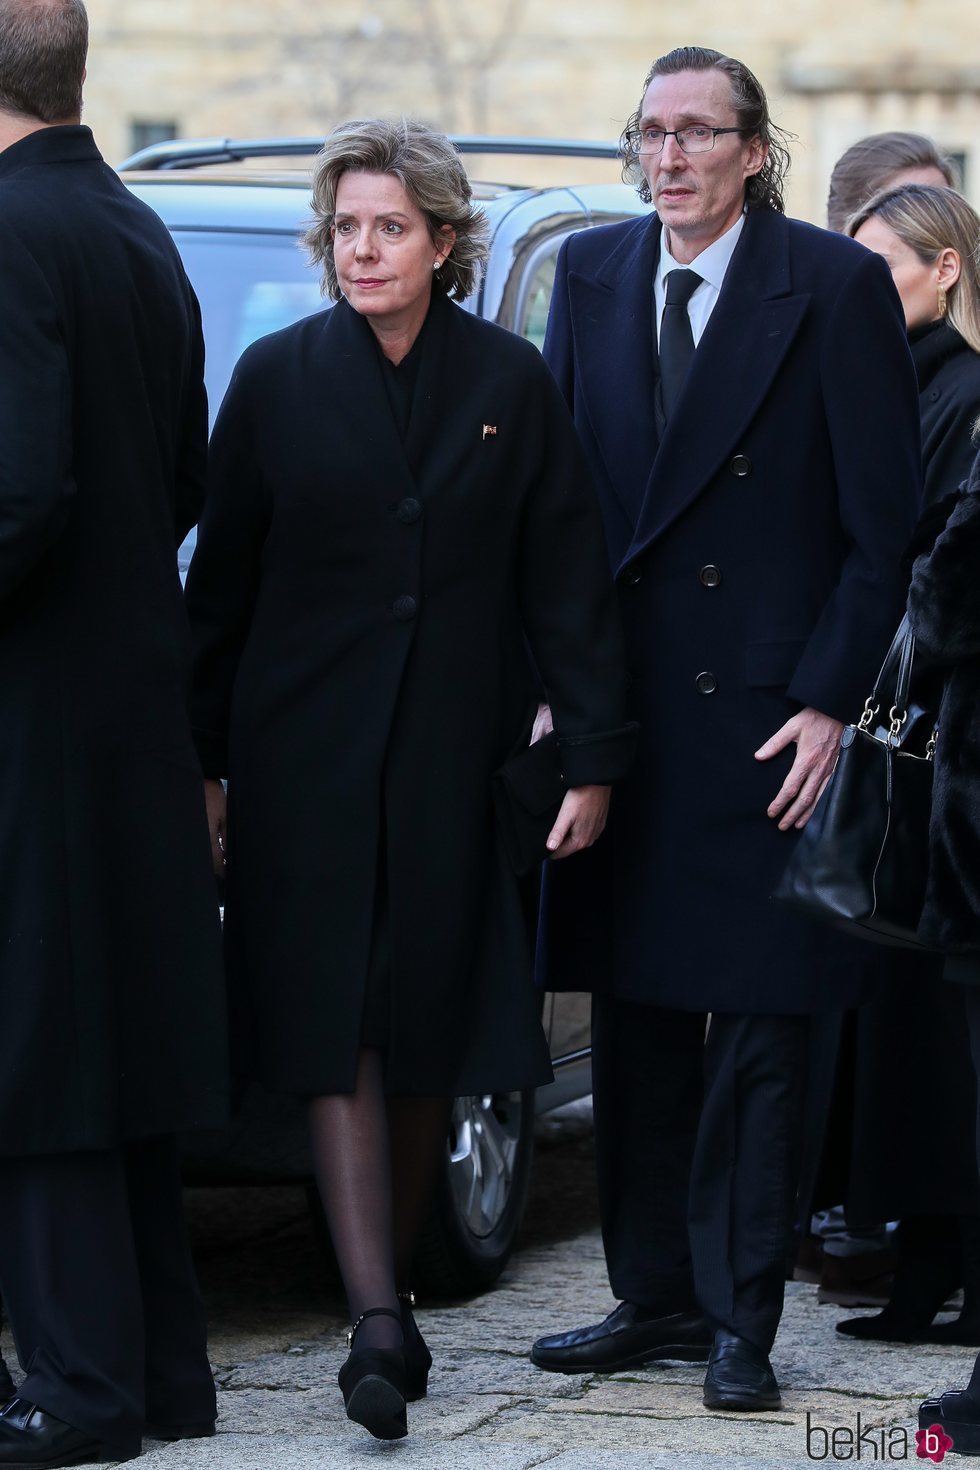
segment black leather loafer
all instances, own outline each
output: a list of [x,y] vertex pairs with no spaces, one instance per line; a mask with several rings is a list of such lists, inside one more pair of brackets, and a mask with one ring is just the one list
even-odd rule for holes
[[562,1334],[540,1338],[533,1345],[530,1356],[535,1365],[547,1371],[567,1373],[612,1372],[658,1360],[707,1361],[711,1343],[711,1330],[700,1313],[681,1313],[652,1317],[631,1303],[623,1302],[601,1323]]
[[759,1411],[776,1410],[782,1407],[780,1390],[767,1355],[753,1344],[733,1334],[720,1330],[715,1335],[704,1387],[703,1402],[706,1407],[713,1410]]
[[921,1404],[918,1415],[919,1429],[927,1431],[938,1425],[952,1441],[952,1448],[955,1453],[975,1456],[980,1455],[980,1404],[962,1391],[950,1391],[938,1396],[927,1399]]
[[14,1396],[0,1410],[0,1465],[8,1470],[56,1470],[60,1467],[103,1462],[117,1462],[128,1457],[120,1455],[117,1449],[100,1442],[47,1413],[29,1401]]

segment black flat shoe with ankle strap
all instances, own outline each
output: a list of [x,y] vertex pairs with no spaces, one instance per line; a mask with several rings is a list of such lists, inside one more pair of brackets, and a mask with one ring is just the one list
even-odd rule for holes
[[376,1438],[384,1440],[398,1439],[407,1435],[405,1354],[402,1348],[369,1348],[353,1351],[354,1337],[362,1323],[372,1317],[382,1315],[389,1316],[401,1324],[401,1313],[387,1308],[373,1308],[363,1312],[354,1324],[348,1336],[350,1355],[339,1371],[338,1382],[342,1392],[348,1418],[361,1425]]
[[416,1300],[413,1291],[398,1292],[398,1298],[401,1305],[401,1316],[404,1344],[405,1374],[405,1400],[412,1403],[426,1396],[429,1372],[432,1366],[432,1356],[417,1325],[413,1312]]

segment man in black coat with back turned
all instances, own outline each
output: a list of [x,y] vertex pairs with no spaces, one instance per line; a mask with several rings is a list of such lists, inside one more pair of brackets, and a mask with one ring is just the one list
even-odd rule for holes
[[174,246],[160,220],[128,193],[79,122],[88,23],[81,0],[0,0],[0,865],[0,1287],[25,1377],[0,1412],[0,1465],[62,1465],[135,1456],[145,1433],[168,1439],[214,1432],[215,1405],[202,1312],[182,1221],[174,1131],[224,1120],[226,1092],[220,942],[201,781],[185,709],[187,645],[175,548],[198,514],[207,448],[200,315]]
[[859,949],[771,904],[768,898],[833,766],[842,723],[859,712],[902,609],[901,554],[913,527],[919,480],[918,408],[900,304],[883,263],[851,242],[784,217],[781,184],[789,160],[770,121],[764,92],[744,64],[703,48],[682,48],[655,63],[624,141],[657,214],[573,235],[560,254],[545,353],[572,408],[597,482],[623,615],[641,751],[634,772],[617,792],[606,837],[577,863],[549,870],[541,942],[548,986],[594,990],[593,1063],[600,1203],[610,1283],[622,1303],[602,1324],[536,1342],[533,1361],[556,1372],[602,1371],[667,1357],[709,1360],[704,1402],[711,1408],[777,1409],[781,1397],[768,1357],[778,1326],[797,1171],[809,1015],[852,1003],[860,979]]

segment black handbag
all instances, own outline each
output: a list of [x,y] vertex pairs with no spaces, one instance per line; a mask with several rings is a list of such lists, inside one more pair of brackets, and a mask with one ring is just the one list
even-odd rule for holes
[[934,761],[938,732],[935,713],[911,693],[916,641],[907,618],[903,618],[859,722],[844,728],[835,769],[802,834],[772,897],[857,936],[880,943],[926,951],[934,947],[921,943],[916,933],[925,897]]
[[546,842],[556,820],[566,791],[556,733],[552,731],[533,744],[524,747],[495,772],[492,779],[492,790],[499,832],[510,863],[518,875],[525,875],[546,858]]

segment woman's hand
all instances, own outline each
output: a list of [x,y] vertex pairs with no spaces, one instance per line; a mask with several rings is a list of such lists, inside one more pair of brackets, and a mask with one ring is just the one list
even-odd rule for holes
[[607,786],[589,785],[567,790],[554,826],[546,844],[551,859],[561,859],[591,846],[601,834],[606,824],[611,788]]
[[226,805],[226,793],[221,781],[205,779],[204,784],[205,799],[211,846],[213,868],[217,877],[223,877],[227,850]]

